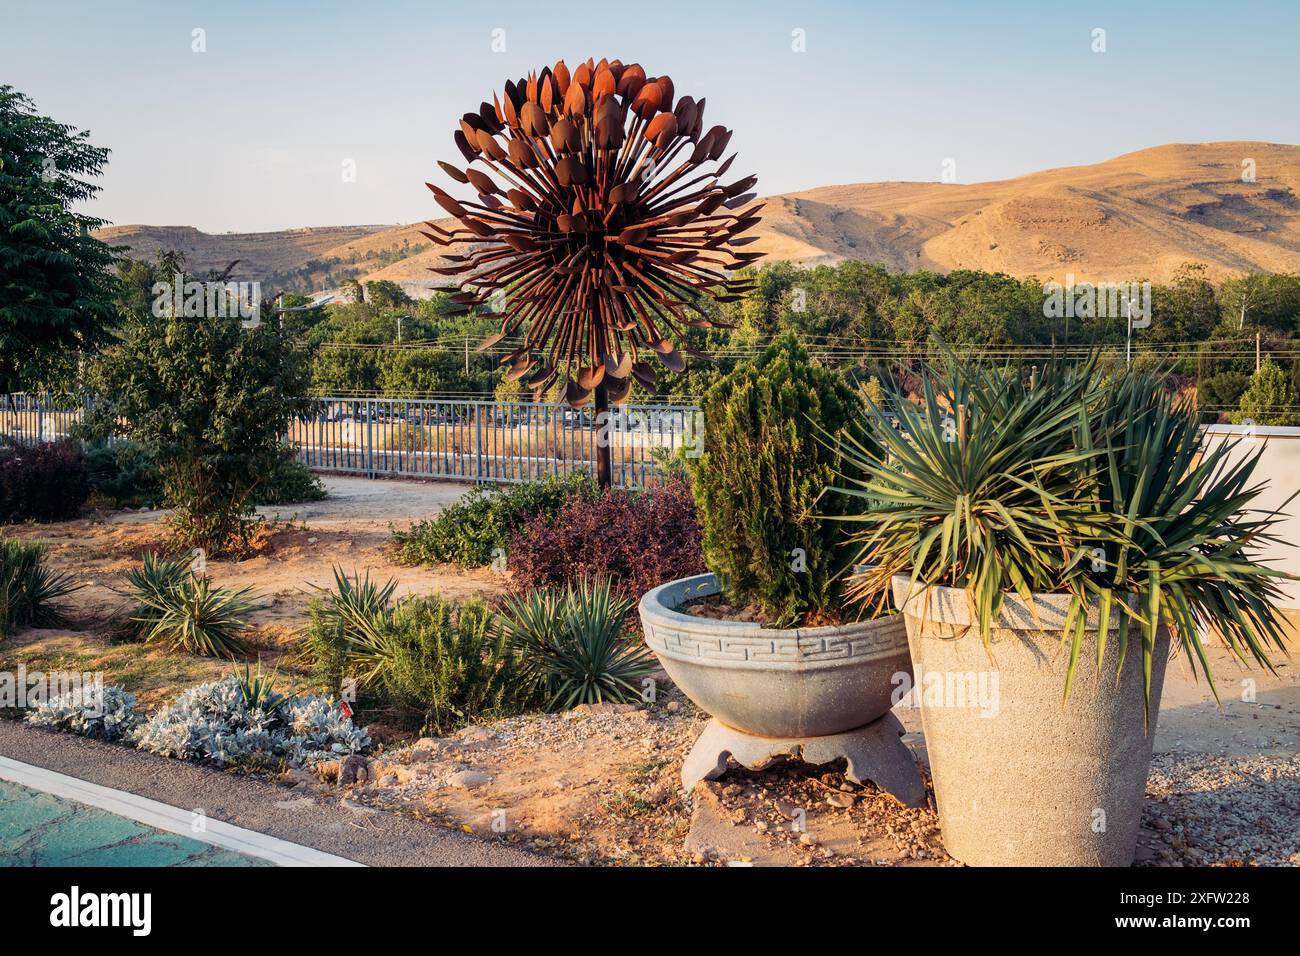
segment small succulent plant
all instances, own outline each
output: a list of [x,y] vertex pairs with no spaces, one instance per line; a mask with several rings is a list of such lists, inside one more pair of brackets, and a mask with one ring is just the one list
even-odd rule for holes
[[371,743],[367,731],[355,726],[339,704],[317,696],[285,697],[260,695],[261,706],[251,703],[244,680],[237,674],[218,681],[188,689],[171,705],[156,714],[135,734],[139,748],[170,757],[198,760],[218,765],[262,769],[282,765],[309,766],[322,760],[365,751]]

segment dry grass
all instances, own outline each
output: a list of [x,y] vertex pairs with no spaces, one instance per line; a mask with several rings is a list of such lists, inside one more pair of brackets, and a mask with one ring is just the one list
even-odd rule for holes
[[[22,665],[30,676],[35,671],[45,672],[103,673],[105,684],[122,686],[135,695],[139,706],[149,710],[174,699],[183,690],[194,685],[223,678],[236,669],[242,669],[245,663],[196,656],[138,643],[112,643],[105,629],[99,631],[29,630],[0,645],[0,666],[12,672]],[[307,674],[294,665],[283,634],[269,630],[256,633],[250,640],[253,654],[267,671],[279,670],[276,688],[283,691],[308,690]]]

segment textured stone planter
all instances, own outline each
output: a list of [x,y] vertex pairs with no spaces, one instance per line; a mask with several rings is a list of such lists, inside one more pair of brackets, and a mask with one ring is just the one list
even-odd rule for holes
[[844,756],[852,779],[870,779],[911,806],[924,799],[924,787],[909,750],[897,740],[903,729],[889,712],[896,674],[911,671],[905,627],[900,616],[833,627],[786,629],[765,628],[753,623],[716,620],[683,613],[677,609],[689,600],[717,593],[718,587],[711,573],[667,583],[642,596],[639,609],[646,641],[676,685],[702,709],[714,716],[683,768],[683,781],[689,789],[697,779],[720,776],[729,754],[746,766],[761,768],[781,754],[791,754],[818,764]]
[[1061,704],[1069,649],[1059,643],[1070,599],[1056,594],[1035,595],[1036,620],[1024,600],[1008,595],[1001,620],[992,632],[992,661],[982,642],[970,597],[966,591],[942,587],[919,588],[908,598],[908,578],[894,578],[895,605],[903,607],[944,844],[950,856],[970,865],[1125,866],[1133,861],[1169,644],[1168,631],[1160,630],[1152,666],[1151,725],[1144,733],[1140,633],[1130,627],[1128,652],[1117,684],[1119,611],[1112,612],[1105,656],[1099,671],[1095,658],[1098,621],[1095,607],[1087,622],[1084,646],[1068,702]]
[[733,728],[764,737],[807,737],[837,734],[872,722],[890,710],[893,674],[911,671],[905,627],[900,616],[839,626],[792,629],[766,628],[754,623],[717,620],[682,613],[676,609],[687,601],[719,592],[712,573],[670,582],[643,595],[639,608],[646,641],[676,685],[701,708]]

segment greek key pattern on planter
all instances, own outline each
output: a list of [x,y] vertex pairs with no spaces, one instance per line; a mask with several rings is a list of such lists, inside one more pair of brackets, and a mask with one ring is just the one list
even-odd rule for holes
[[905,638],[901,641],[888,629],[849,638],[833,637],[770,638],[759,636],[707,636],[653,624],[645,630],[645,641],[654,652],[677,658],[728,661],[779,662],[812,661],[827,661],[869,656],[905,647]]

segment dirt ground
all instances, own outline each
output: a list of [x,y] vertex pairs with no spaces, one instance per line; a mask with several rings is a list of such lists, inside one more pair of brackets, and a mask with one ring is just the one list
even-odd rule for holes
[[[388,739],[371,762],[369,778],[347,788],[290,773],[283,781],[303,796],[357,808],[380,807],[573,861],[637,865],[954,865],[943,851],[933,806],[908,811],[884,794],[846,782],[836,766],[779,765],[759,774],[738,768],[686,795],[678,781],[682,760],[707,719],[661,675],[658,700],[641,706],[583,708],[560,715],[530,715],[465,729],[451,738],[415,742]],[[1241,670],[1226,650],[1211,652],[1222,698],[1220,706],[1181,660],[1171,663],[1162,703],[1138,857],[1145,865],[1300,863],[1300,663],[1283,659],[1276,675]],[[334,564],[398,581],[398,594],[486,595],[503,589],[506,578],[489,570],[406,568],[392,562],[387,549],[391,531],[434,513],[466,492],[466,485],[328,477],[329,498],[321,502],[262,510],[277,526],[258,555],[240,562],[208,561],[207,571],[219,585],[255,587],[263,596],[255,649],[269,662],[289,662],[313,586],[329,586]],[[118,512],[60,524],[0,528],[0,533],[47,542],[52,565],[87,584],[72,600],[75,621],[69,630],[31,630],[0,644],[0,666],[104,671],[106,682],[124,684],[148,709],[171,699],[184,687],[229,673],[231,664],[108,642],[103,625],[121,600],[112,590],[124,571],[161,542],[160,512]],[[922,769],[928,766],[918,710],[896,708]],[[286,682],[306,680],[291,664],[283,672]]]
[[[373,576],[398,580],[397,597],[412,593],[438,593],[454,598],[501,588],[501,578],[488,569],[467,572],[448,565],[433,569],[404,567],[393,562],[387,553],[392,531],[434,514],[463,495],[469,486],[463,484],[393,481],[327,476],[325,481],[329,496],[323,501],[259,509],[257,513],[271,523],[272,532],[255,556],[238,561],[206,560],[206,572],[217,585],[256,588],[266,604],[251,620],[258,626],[271,626],[300,619],[315,587],[331,586],[335,564],[347,571],[370,571]],[[80,521],[2,528],[3,533],[46,542],[55,567],[73,571],[85,586],[71,601],[78,611],[94,614],[114,600],[121,573],[138,562],[144,553],[163,548],[162,510],[100,513]]]
[[[284,655],[293,648],[315,588],[332,586],[334,565],[347,573],[366,572],[379,581],[396,580],[398,598],[410,594],[438,594],[451,598],[491,594],[504,588],[504,578],[487,568],[467,572],[450,565],[431,568],[404,567],[393,561],[388,550],[392,531],[434,514],[464,494],[468,485],[325,476],[328,498],[318,502],[258,509],[270,528],[255,555],[240,561],[206,560],[206,572],[216,585],[254,588],[261,607],[249,617],[256,630],[249,644],[267,668],[280,667],[288,680],[301,679]],[[107,640],[108,620],[125,601],[114,589],[123,587],[122,573],[138,564],[145,553],[165,550],[162,510],[100,512],[79,520],[59,523],[0,526],[0,534],[46,543],[51,567],[71,574],[83,587],[66,601],[73,619],[71,629],[29,630],[0,646],[0,655],[49,669],[104,670],[107,679],[125,684],[146,708],[166,701],[184,685],[219,678],[230,671],[230,663],[170,654],[133,645],[114,645]]]
[[[957,865],[944,852],[931,790],[926,807],[910,811],[880,792],[844,780],[841,767],[784,763],[757,774],[735,766],[719,781],[700,784],[689,797],[680,786],[681,762],[708,718],[671,687],[653,705],[582,708],[566,714],[520,717],[382,753],[373,761],[371,779],[343,789],[316,785],[317,799],[339,798],[397,811],[578,862],[634,865],[933,866]],[[1211,654],[1223,697],[1221,707],[1181,662],[1170,662],[1138,848],[1138,865],[1300,865],[1300,667],[1284,659],[1275,677],[1252,673],[1254,700],[1231,697],[1233,658],[1217,648]],[[928,761],[919,710],[900,705],[896,710],[928,782]]]

